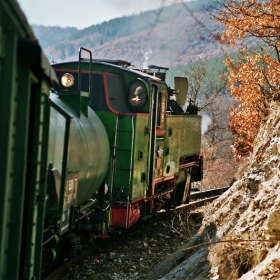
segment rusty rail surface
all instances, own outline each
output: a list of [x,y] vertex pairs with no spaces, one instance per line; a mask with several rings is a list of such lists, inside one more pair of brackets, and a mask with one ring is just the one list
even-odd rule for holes
[[190,200],[200,199],[209,197],[218,196],[219,196],[230,188],[229,186],[225,186],[225,187],[214,189],[207,190],[203,191],[191,192],[190,196]]

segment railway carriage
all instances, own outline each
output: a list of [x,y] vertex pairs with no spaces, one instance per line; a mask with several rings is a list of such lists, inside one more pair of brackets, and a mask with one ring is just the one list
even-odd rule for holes
[[46,174],[50,107],[49,102],[49,93],[52,82],[56,82],[56,76],[42,50],[17,2],[13,0],[0,0],[0,147],[0,260],[0,279],[32,279],[39,278],[41,273],[41,264],[43,229],[46,195]]

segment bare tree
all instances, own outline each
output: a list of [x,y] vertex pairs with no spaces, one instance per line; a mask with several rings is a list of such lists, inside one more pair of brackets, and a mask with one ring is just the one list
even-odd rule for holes
[[233,137],[231,133],[228,129],[229,123],[229,117],[230,107],[233,106],[233,100],[230,95],[226,92],[226,81],[221,79],[214,79],[209,70],[209,62],[205,60],[202,60],[191,63],[185,73],[188,77],[189,81],[189,87],[188,98],[191,99],[197,103],[200,109],[200,114],[203,118],[202,151],[204,155],[204,179],[201,188],[213,188],[228,185],[234,180],[234,175],[238,166],[234,159],[230,148],[233,142]]

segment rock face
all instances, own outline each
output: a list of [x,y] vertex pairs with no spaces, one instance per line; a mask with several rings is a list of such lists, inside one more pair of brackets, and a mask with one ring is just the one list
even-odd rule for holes
[[[190,243],[185,244],[185,248],[193,246],[192,242],[203,245],[195,250],[191,250],[189,255],[183,255],[181,264],[165,275],[161,280],[176,279],[211,279],[215,280],[222,279],[241,279],[245,280],[270,279],[280,279],[280,161],[280,103],[272,103],[271,108],[271,113],[268,120],[264,124],[256,138],[254,152],[243,169],[243,173],[230,189],[210,205],[204,212],[204,218],[202,226],[197,236]],[[179,255],[174,254],[164,261],[168,264]],[[208,236],[208,242],[213,244],[209,246],[201,243],[207,242],[204,236]],[[167,265],[161,264],[163,272]],[[216,229],[209,232],[210,227]],[[160,265],[156,269],[160,270]]]
[[[255,141],[255,145],[254,152],[248,162],[247,168],[242,177],[232,186],[230,190],[214,202],[208,215],[204,220],[204,225],[215,223],[217,227],[217,239],[221,241],[229,241],[227,242],[217,243],[210,248],[208,258],[211,264],[214,279],[280,279],[280,251],[277,244],[280,240],[280,123],[280,104],[274,103],[271,106],[271,113],[269,118],[261,129]],[[274,272],[278,270],[277,277]]]

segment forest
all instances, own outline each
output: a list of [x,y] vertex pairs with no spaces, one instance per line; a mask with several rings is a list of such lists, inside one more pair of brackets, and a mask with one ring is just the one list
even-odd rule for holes
[[75,59],[80,46],[91,49],[95,58],[114,59],[121,59],[129,61],[138,67],[145,66],[149,64],[156,64],[167,67],[179,64],[185,64],[190,61],[198,59],[212,57],[222,54],[219,41],[212,35],[218,25],[210,19],[209,11],[213,10],[214,1],[207,0],[194,1],[188,3],[188,5],[181,3],[174,4],[161,9],[142,12],[137,15],[131,15],[113,19],[81,30],[71,27],[62,28],[57,26],[39,26],[33,25],[34,32],[50,61],[58,61]]

